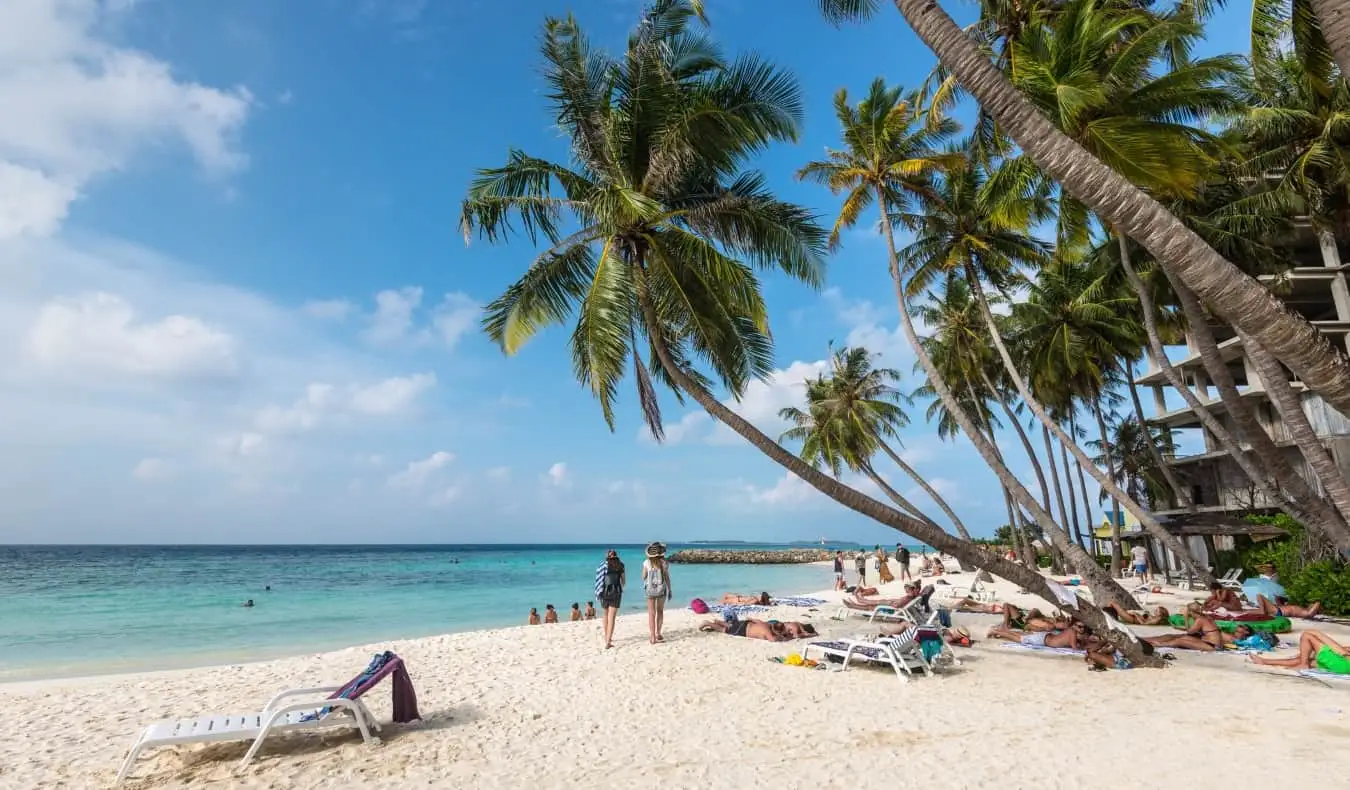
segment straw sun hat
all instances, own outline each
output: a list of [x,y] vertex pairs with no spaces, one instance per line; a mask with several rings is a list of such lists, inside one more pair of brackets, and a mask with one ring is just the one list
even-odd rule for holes
[[657,558],[664,557],[666,550],[666,546],[659,542],[653,542],[646,547],[646,556],[649,558]]

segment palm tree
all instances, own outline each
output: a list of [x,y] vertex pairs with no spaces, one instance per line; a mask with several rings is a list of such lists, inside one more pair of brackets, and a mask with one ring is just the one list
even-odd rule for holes
[[1327,45],[1343,73],[1350,74],[1350,12],[1340,0],[1293,0],[1294,13],[1297,14],[1301,6],[1310,7],[1315,13]]
[[[1117,484],[1134,497],[1154,504],[1164,501],[1169,495],[1169,485],[1149,448],[1151,442],[1137,420],[1128,418],[1122,419],[1113,414],[1107,420],[1109,432],[1107,441],[1093,440],[1087,444],[1098,453],[1097,460],[1099,465],[1112,467],[1115,471]],[[1170,441],[1154,429],[1147,429],[1155,434],[1151,441],[1162,444],[1165,449],[1171,449]]]
[[933,522],[892,489],[871,465],[871,457],[879,450],[913,480],[946,515],[960,536],[967,541],[972,539],[963,522],[940,493],[903,458],[887,440],[898,443],[898,430],[908,424],[909,419],[900,404],[904,397],[893,385],[901,377],[897,370],[871,367],[875,357],[863,347],[845,347],[832,351],[830,373],[807,383],[806,398],[807,410],[791,407],[780,410],[780,418],[795,425],[779,439],[803,442],[801,456],[815,467],[825,463],[838,478],[844,466],[864,474],[882,489],[890,498],[917,518]]
[[[846,148],[829,152],[825,160],[809,163],[799,171],[799,177],[819,182],[845,197],[835,230],[857,224],[863,207],[875,204],[888,251],[891,277],[895,288],[903,330],[930,384],[958,425],[1018,504],[1041,526],[1057,549],[1074,560],[1074,566],[1095,590],[1099,601],[1122,600],[1129,606],[1130,596],[1107,576],[1086,553],[1074,544],[1006,466],[994,444],[979,430],[979,426],[962,410],[955,395],[933,365],[917,335],[906,302],[906,286],[895,244],[893,208],[906,208],[912,200],[925,197],[931,188],[925,183],[920,190],[906,189],[907,181],[896,176],[911,173],[910,163],[916,159],[912,137],[925,131],[915,131],[920,113],[902,98],[901,88],[887,88],[881,80],[875,81],[867,97],[854,107],[849,104],[845,89],[836,94],[835,105]],[[920,161],[931,162],[937,155],[926,151]],[[936,163],[927,169],[937,170]]]
[[[1007,79],[936,1],[926,0],[892,0],[909,25],[1017,145],[1048,175],[1116,230],[1138,241],[1161,265],[1212,305],[1220,317],[1248,332],[1336,409],[1350,414],[1350,361],[1303,318],[1290,314],[1270,292],[1213,249],[1150,196],[1097,159],[1048,121]],[[879,0],[818,0],[823,15],[832,22],[865,19],[878,10]],[[1338,547],[1350,555],[1350,544]]]
[[[777,444],[711,393],[712,380],[693,366],[702,361],[733,395],[770,370],[772,346],[755,269],[776,269],[811,285],[819,284],[827,234],[806,210],[774,198],[757,174],[740,172],[745,160],[771,142],[794,139],[800,122],[800,92],[793,78],[752,56],[726,61],[705,38],[688,29],[698,9],[687,0],[658,0],[646,10],[621,59],[595,52],[573,19],[549,18],[541,42],[556,122],[571,140],[571,161],[564,165],[511,151],[506,166],[479,171],[461,208],[465,232],[495,243],[520,234],[549,244],[522,276],[486,308],[484,331],[510,355],[543,328],[577,317],[571,341],[576,376],[600,401],[607,420],[630,357],[644,416],[656,437],[662,436],[655,382],[690,398],[778,464],[845,507],[1057,602],[1056,592],[1040,574],[911,517],[840,483]],[[1141,667],[1162,665],[1135,641],[1111,630],[1099,608],[1074,600],[1068,605]],[[645,369],[640,362],[639,338],[652,354]]]

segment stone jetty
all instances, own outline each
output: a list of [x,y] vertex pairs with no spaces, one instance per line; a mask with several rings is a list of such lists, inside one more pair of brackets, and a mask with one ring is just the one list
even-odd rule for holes
[[833,556],[833,552],[825,549],[801,548],[797,549],[756,550],[752,549],[739,550],[735,549],[685,549],[674,552],[667,559],[673,563],[698,564],[802,564],[830,560]]

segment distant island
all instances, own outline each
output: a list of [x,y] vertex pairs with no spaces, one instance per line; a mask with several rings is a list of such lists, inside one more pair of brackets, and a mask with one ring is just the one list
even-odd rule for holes
[[668,556],[671,563],[698,564],[802,564],[828,560],[832,555],[828,549],[817,548],[766,549],[759,548],[745,549],[730,549],[699,548],[681,549]]

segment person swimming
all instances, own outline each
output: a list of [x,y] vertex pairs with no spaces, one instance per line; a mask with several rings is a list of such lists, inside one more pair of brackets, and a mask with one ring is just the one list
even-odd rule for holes
[[254,602],[251,598],[240,605],[245,608],[249,608],[254,607]]

